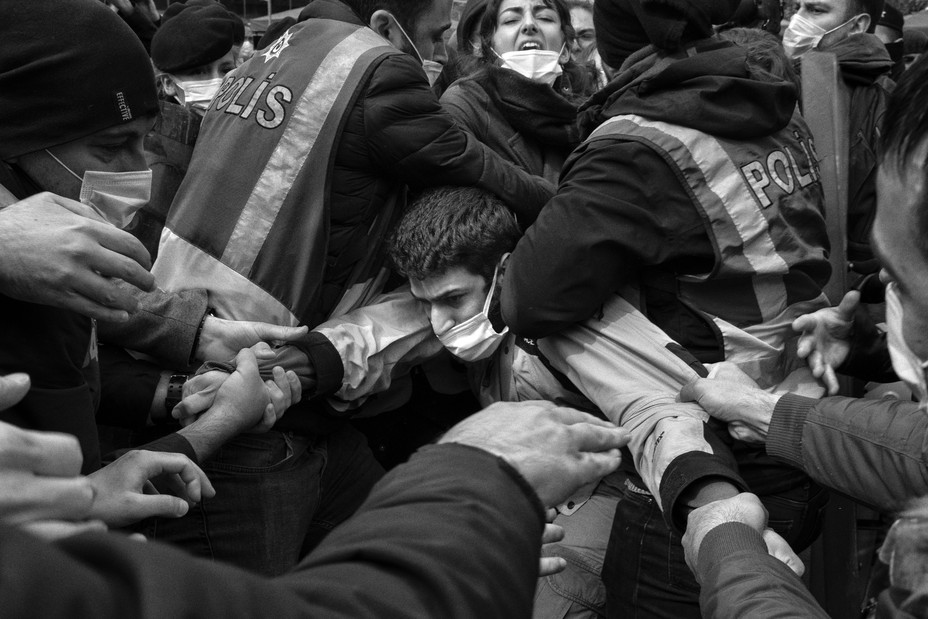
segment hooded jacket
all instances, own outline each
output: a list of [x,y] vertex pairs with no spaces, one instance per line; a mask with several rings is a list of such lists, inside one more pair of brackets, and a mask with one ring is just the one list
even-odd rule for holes
[[[710,364],[730,357],[713,317],[693,306],[667,286],[654,286],[654,282],[707,274],[718,269],[717,241],[705,214],[697,207],[684,173],[648,142],[611,134],[583,143],[564,164],[558,191],[512,253],[503,289],[502,308],[505,323],[523,337],[543,337],[597,314],[606,298],[616,292],[631,300],[636,295],[645,314],[700,361]],[[792,83],[759,81],[750,75],[743,48],[712,38],[697,42],[689,49],[674,53],[659,53],[648,47],[630,57],[618,78],[592,99],[582,112],[582,126],[588,131],[614,116],[631,115],[699,131],[721,141],[751,141],[778,135],[789,141],[785,131],[796,111],[797,93]],[[789,233],[791,247],[799,253],[785,277],[788,304],[819,299],[830,272],[825,256],[827,237],[821,209],[821,187],[816,181],[801,200],[790,194],[776,198],[780,214],[769,226]],[[751,457],[741,459],[743,477],[758,495],[772,493],[804,483],[796,471],[771,468],[769,459]],[[681,457],[663,477],[680,489],[709,469],[691,458],[705,459],[705,453]],[[722,296],[733,314],[744,310],[741,297],[731,294]],[[789,150],[802,154],[797,140]]]

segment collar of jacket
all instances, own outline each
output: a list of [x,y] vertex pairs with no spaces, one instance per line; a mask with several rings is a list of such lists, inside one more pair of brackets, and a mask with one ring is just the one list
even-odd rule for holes
[[485,69],[475,74],[472,79],[483,87],[488,96],[502,113],[508,123],[518,132],[540,142],[572,150],[579,142],[579,135],[576,125],[577,107],[550,86],[533,81],[511,70],[488,64]]
[[893,62],[885,46],[875,35],[862,33],[849,36],[822,51],[834,53],[837,58],[842,75],[845,81],[853,85],[869,85],[882,75],[889,73],[893,66]]
[[354,11],[349,6],[338,0],[312,0],[300,13],[297,21],[301,22],[312,18],[330,19],[363,26],[366,25]]

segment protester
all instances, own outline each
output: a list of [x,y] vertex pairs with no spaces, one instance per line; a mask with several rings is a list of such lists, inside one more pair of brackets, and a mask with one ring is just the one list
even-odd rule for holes
[[[619,297],[607,301],[598,317],[535,343],[512,334],[501,322],[498,293],[505,280],[506,260],[521,234],[516,222],[501,203],[478,189],[442,188],[425,192],[412,205],[397,226],[390,253],[397,270],[408,277],[413,295],[425,308],[431,327],[441,344],[466,364],[470,384],[482,404],[540,398],[600,414],[630,431],[629,448],[636,468],[657,497],[658,490],[673,487],[677,481],[664,478],[665,465],[686,451],[712,452],[713,446],[702,440],[702,411],[682,406],[671,397],[675,385],[699,375],[688,357],[680,354],[679,347],[627,302]],[[619,472],[583,489],[558,506],[554,523],[565,529],[565,540],[546,546],[545,554],[566,560],[566,570],[546,576],[536,591],[534,617],[597,616],[605,612],[605,596],[600,575],[615,509],[626,479]],[[366,308],[330,322],[356,323],[358,346],[403,332],[404,325],[415,325],[423,308],[399,303],[389,315],[364,316]],[[731,461],[702,472],[717,479],[728,478],[737,488],[745,488]],[[393,363],[372,364],[368,358],[363,365],[389,367]],[[325,323],[316,330],[327,334]]]
[[596,89],[603,88],[611,78],[613,71],[607,71],[596,46],[596,40],[595,27],[593,19],[593,0],[568,0],[567,5],[570,12],[571,22],[575,35],[571,49],[571,57],[574,63],[581,65],[591,62],[596,72]]
[[581,70],[565,72],[564,68],[570,59],[569,49],[573,36],[567,8],[562,0],[491,0],[487,5],[479,30],[481,43],[480,68],[469,76],[452,84],[442,97],[441,103],[460,126],[502,157],[530,173],[555,183],[565,158],[580,141],[575,121],[577,107],[592,87],[591,76]]
[[[890,284],[887,288],[887,338],[877,337],[877,343],[888,345],[893,370],[907,383],[918,402],[830,397],[816,401],[789,394],[775,399],[740,381],[698,381],[685,389],[682,398],[696,400],[713,414],[733,423],[732,431],[747,439],[766,439],[768,452],[787,459],[832,487],[883,510],[897,510],[914,497],[928,494],[928,471],[924,446],[928,430],[925,360],[928,355],[924,334],[928,311],[928,256],[924,246],[925,198],[924,171],[928,133],[928,62],[921,60],[903,75],[889,102],[881,142],[877,179],[878,205],[872,234],[873,244]],[[702,584],[701,605],[707,618],[781,615],[826,617],[802,585],[763,551],[757,539],[766,523],[766,514],[752,495],[744,495],[704,506],[690,515],[686,544],[689,563]],[[890,560],[891,588],[880,595],[878,617],[922,616],[926,604],[925,529],[914,526],[911,537],[880,555]],[[852,296],[835,312],[823,312],[803,319],[797,326],[807,330],[806,352],[816,352],[813,362],[838,365],[849,352],[864,353],[857,366],[871,375],[883,373],[883,356],[871,357],[872,343],[865,340],[872,330],[854,331],[865,339],[856,349],[834,345],[835,336],[848,337],[854,300]],[[924,509],[920,511],[914,524],[923,523]],[[913,521],[903,515],[900,528]]]

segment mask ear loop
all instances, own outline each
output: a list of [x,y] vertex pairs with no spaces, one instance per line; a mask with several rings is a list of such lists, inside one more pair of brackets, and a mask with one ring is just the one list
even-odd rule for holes
[[395,23],[407,41],[413,49],[421,65],[424,61],[424,60],[417,48],[417,47],[400,23],[398,19],[391,13],[390,14],[393,18]]
[[67,171],[79,181],[83,182],[83,177],[79,176],[50,151],[47,148],[43,150]]

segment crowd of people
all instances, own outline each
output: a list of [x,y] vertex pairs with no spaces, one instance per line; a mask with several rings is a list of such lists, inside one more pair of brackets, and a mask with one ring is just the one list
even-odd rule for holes
[[[619,0],[467,0],[452,25],[452,0],[310,0],[298,16],[271,23],[259,39],[234,12],[216,0],[181,0],[159,11],[152,0],[0,0],[0,455],[0,607],[4,616],[642,617],[829,617],[804,584],[801,553],[819,537],[831,492],[844,494],[882,514],[888,530],[869,591],[878,617],[928,617],[928,482],[928,64],[907,41],[903,16],[888,0]],[[847,97],[846,182],[835,195],[802,103],[816,86],[820,97]],[[803,62],[817,52],[836,56],[840,84],[802,82]],[[834,307],[826,294],[836,253],[844,257],[851,290]],[[422,437],[411,449],[385,457],[388,433]],[[827,220],[825,203],[843,195],[846,221]],[[863,397],[865,384],[895,383],[888,398]],[[829,230],[847,230],[831,248]]]

